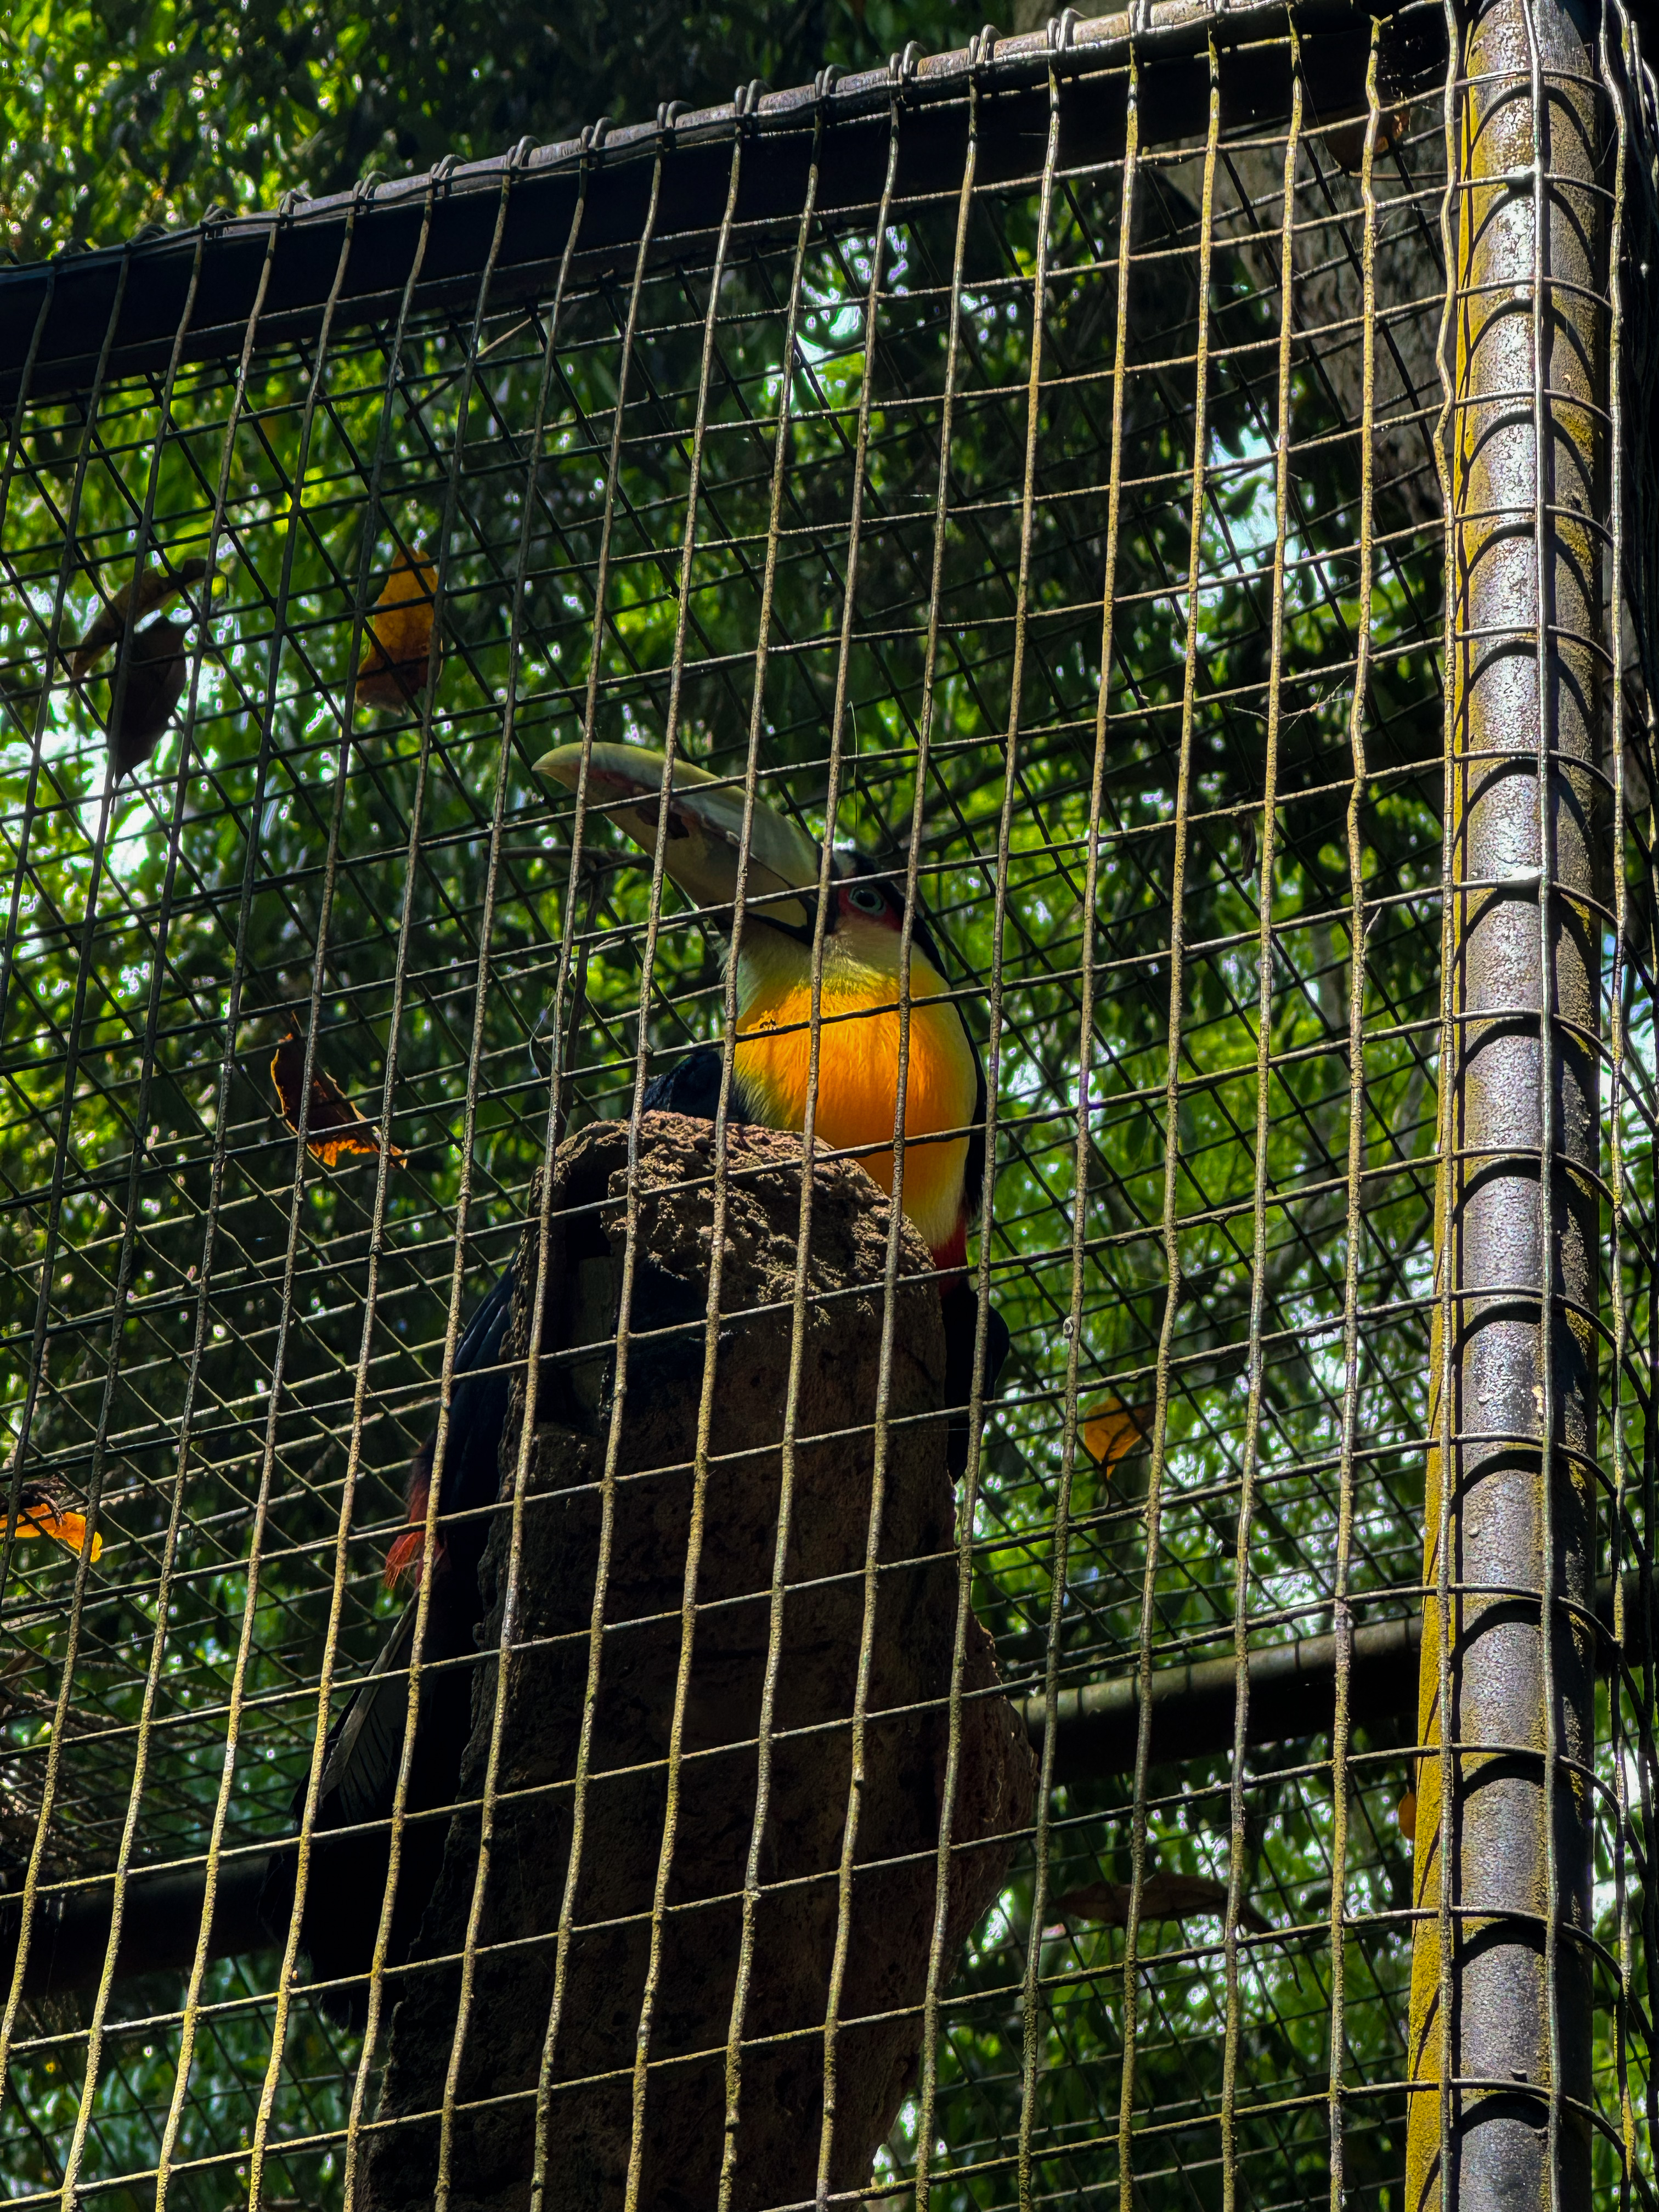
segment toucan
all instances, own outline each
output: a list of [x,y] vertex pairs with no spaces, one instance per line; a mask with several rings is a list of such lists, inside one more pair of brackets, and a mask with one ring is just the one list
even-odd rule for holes
[[[415,1456],[408,1487],[408,1525],[387,1553],[387,1583],[421,1574],[431,1483],[439,1482],[439,1525],[422,1662],[434,1668],[424,1687],[408,1806],[413,1813],[452,1801],[470,1722],[472,1636],[482,1613],[475,1577],[500,1485],[498,1458],[508,1394],[501,1351],[514,1289],[511,1264],[477,1307],[457,1348],[443,1465],[435,1467],[435,1439]],[[985,1157],[986,1081],[933,935],[919,912],[911,917],[902,1207],[933,1255],[946,1328],[947,1464],[957,1477],[964,1466],[978,1304],[966,1275],[968,1233],[980,1200]],[[842,851],[832,854],[823,927],[815,1142],[823,1150],[851,1152],[878,1187],[891,1193],[897,1111],[903,883],[871,860]],[[802,1129],[807,1105],[813,963],[823,855],[816,842],[787,817],[757,802],[750,815],[743,918],[736,958],[737,1038],[727,1123]],[[391,1811],[404,1725],[412,1603],[373,1671],[335,1724],[327,1744],[301,1936],[318,1980],[366,1974],[379,1916],[362,1902],[381,1896],[387,1855],[385,1827],[336,1838],[331,1831],[386,1821]],[[652,854],[665,802],[665,874],[699,908],[730,921],[737,893],[744,810],[742,786],[643,746],[596,744],[587,752],[586,799]],[[406,1829],[391,1955],[406,1958],[441,1857],[444,1823],[416,1820]],[[722,1075],[721,1048],[697,1046],[647,1085],[642,1108],[714,1119]],[[274,1936],[285,1936],[293,1896],[292,1851],[274,1854],[264,1910]],[[582,777],[583,747],[571,744],[544,756],[538,771],[575,790]],[[1009,1340],[995,1309],[987,1312],[985,1396],[994,1393]],[[362,1983],[331,2008],[362,2018]]]
[[[953,1474],[960,1474],[967,1455],[965,1415],[977,1310],[965,1275],[968,1232],[980,1204],[985,1157],[986,1084],[978,1051],[945,978],[944,961],[921,913],[911,915],[902,1207],[932,1251],[945,1307],[948,1361],[945,1401],[958,1412],[950,1443]],[[893,1190],[901,1021],[901,949],[906,905],[903,881],[856,854],[833,854],[823,930],[815,1141],[823,1149],[851,1152],[883,1191]],[[728,1121],[799,1130],[805,1126],[810,1060],[813,951],[822,871],[820,846],[792,820],[757,802],[750,816],[743,921],[736,958],[737,1037]],[[653,854],[667,778],[665,874],[699,907],[729,918],[736,898],[745,810],[742,787],[685,762],[638,745],[593,744],[588,759],[586,799]],[[723,1066],[720,1047],[702,1044],[647,1086],[644,1105],[714,1119]],[[582,747],[570,744],[542,757],[538,769],[575,790],[581,775]],[[993,1388],[1009,1343],[1000,1315],[988,1315],[987,1385]]]

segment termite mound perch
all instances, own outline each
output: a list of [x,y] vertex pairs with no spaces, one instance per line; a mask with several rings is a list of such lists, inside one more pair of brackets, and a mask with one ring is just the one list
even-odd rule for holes
[[[583,1791],[583,1836],[538,2149],[537,2110],[555,1987],[603,1526],[627,1185],[626,1127],[594,1123],[561,1146],[555,1169],[538,1397],[520,1539],[512,1651],[497,1662],[511,1559],[512,1516],[499,1512],[482,1569],[485,1611],[461,1799],[483,1796],[499,1682],[504,1699],[489,1858],[447,2149],[450,2212],[526,2206],[538,2170],[544,2212],[623,2205],[634,2138],[635,2061],[663,1836],[694,1486],[714,1202],[712,1128],[653,1113],[641,1127],[631,1325],[610,1504],[598,1695]],[[855,1163],[816,1165],[782,1628],[744,2032],[732,2204],[739,2212],[815,2195],[824,2100],[825,2014],[836,1938],[869,1531],[889,1202]],[[771,1615],[800,1206],[801,1144],[793,1133],[731,1131],[718,1358],[676,1819],[637,2152],[636,2203],[713,2212],[727,2136],[727,2057],[759,1769],[757,1745]],[[865,1760],[836,2051],[830,2187],[860,2187],[915,2075],[933,1925],[957,1596],[953,1490],[946,1471],[940,1299],[926,1248],[906,1223],[897,1289]],[[442,1869],[395,2015],[359,2200],[380,2212],[431,2203],[479,1855],[479,1813],[464,1808],[452,1820]],[[945,1932],[946,1973],[1000,1890],[1033,1807],[1035,1768],[1024,1731],[1000,1690],[989,1636],[969,1618]],[[501,1463],[507,1499],[520,1456],[540,1194],[519,1256],[509,1359],[518,1364]]]

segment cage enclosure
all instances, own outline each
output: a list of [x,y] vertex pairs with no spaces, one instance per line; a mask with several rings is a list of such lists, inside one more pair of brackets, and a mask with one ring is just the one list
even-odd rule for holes
[[1620,5],[1155,4],[688,112],[0,274],[1,1269],[9,1468],[0,1566],[0,2154],[13,2203],[664,2205],[1579,2206],[1651,2201],[1655,1172],[1653,79]]

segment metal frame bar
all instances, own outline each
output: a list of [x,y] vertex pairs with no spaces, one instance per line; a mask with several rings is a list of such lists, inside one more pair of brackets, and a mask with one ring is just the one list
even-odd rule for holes
[[1444,1304],[1436,1376],[1442,1430],[1430,1462],[1421,1677],[1423,1761],[1414,1875],[1419,1919],[1414,1938],[1407,2195],[1412,2205],[1580,2204],[1590,2190],[1591,1998],[1590,1810],[1580,1782],[1593,1748],[1596,1359],[1577,1316],[1598,1306],[1600,932],[1590,817],[1607,653],[1600,643],[1605,485],[1608,194],[1602,182],[1598,59],[1566,10],[1542,0],[1494,0],[1470,24],[1459,64],[1455,344],[1448,528],[1449,676],[1447,1118],[1436,1259]]

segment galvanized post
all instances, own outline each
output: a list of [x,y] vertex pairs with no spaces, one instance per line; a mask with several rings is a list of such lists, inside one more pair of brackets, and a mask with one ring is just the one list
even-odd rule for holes
[[1607,471],[1607,218],[1593,21],[1554,0],[1495,0],[1465,23],[1457,131],[1449,465],[1446,978],[1432,1434],[1426,1507],[1419,1738],[1425,1745],[1416,1815],[1407,2201],[1415,2212],[1579,2207],[1589,2203],[1591,2047],[1589,1765],[1594,1729],[1594,1602],[1601,927],[1592,900],[1595,838],[1607,829],[1592,793],[1606,678],[1602,574]]

